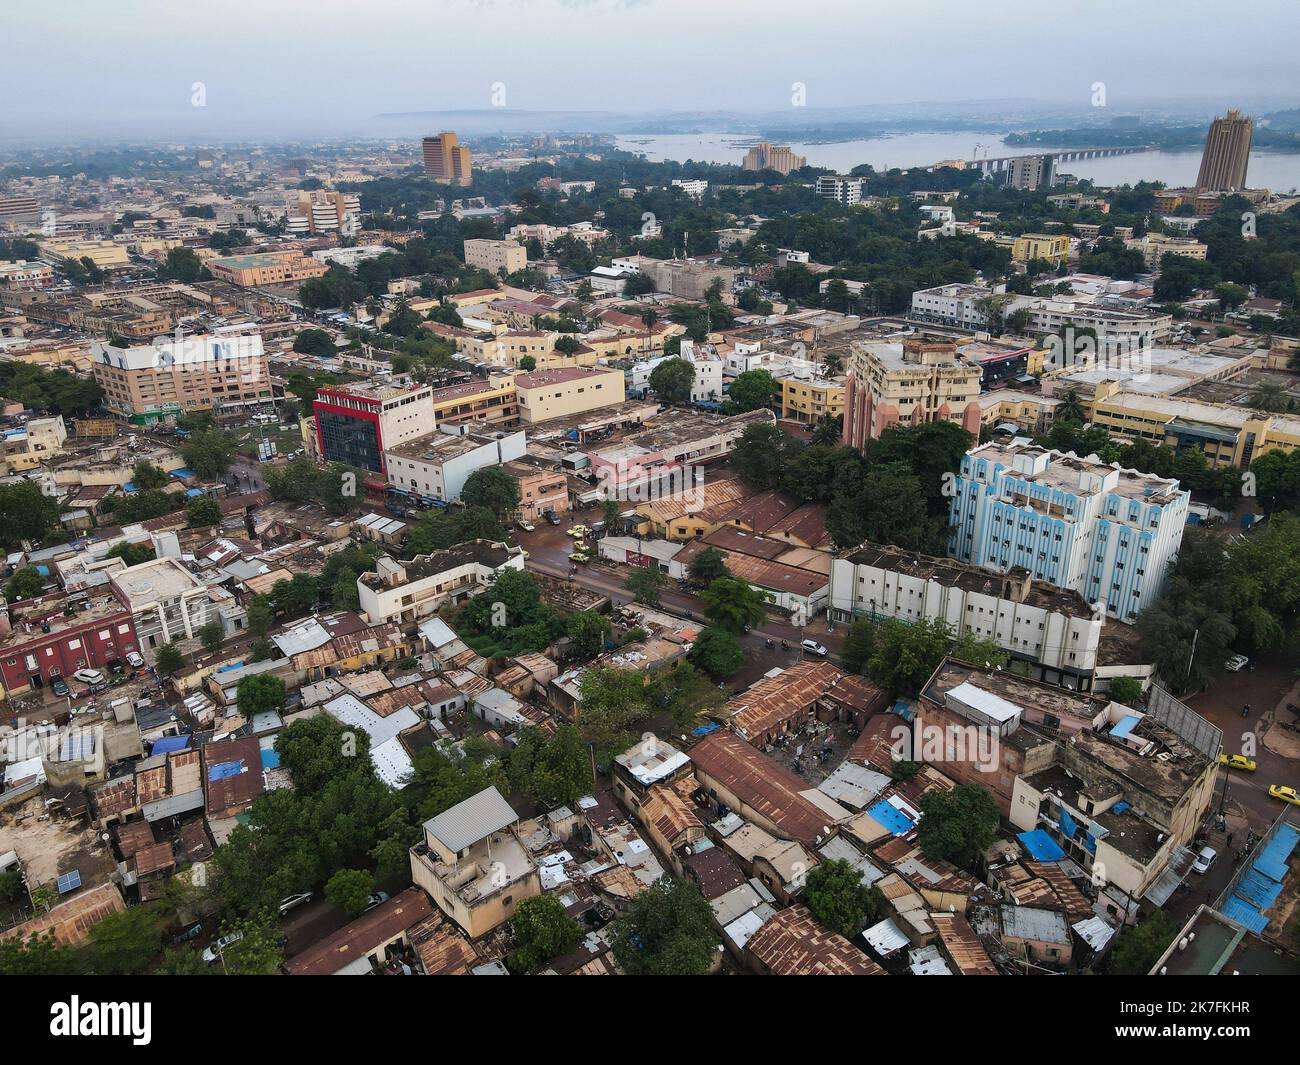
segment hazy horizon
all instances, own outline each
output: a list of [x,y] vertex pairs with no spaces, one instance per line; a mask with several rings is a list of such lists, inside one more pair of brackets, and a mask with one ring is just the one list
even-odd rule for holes
[[[234,0],[194,7],[142,0],[107,5],[69,0],[56,8],[8,3],[5,17],[8,44],[0,84],[12,106],[0,122],[0,144],[124,139],[181,141],[392,136],[391,117],[443,112],[483,112],[515,127],[528,114],[555,112],[620,116],[733,113],[799,127],[843,109],[952,108],[966,114],[983,103],[1023,102],[1026,116],[1168,114],[1199,118],[1231,106],[1255,112],[1300,106],[1300,68],[1291,43],[1300,36],[1300,7],[1277,0],[1245,0],[1233,7],[1234,25],[1222,24],[1219,6],[1192,0],[1170,24],[1167,8],[1103,0],[1038,10],[999,0],[976,9],[960,0],[934,0],[895,11],[869,8],[849,0],[818,0],[795,7],[770,0],[706,4],[689,0],[449,0],[431,4],[377,0],[362,7],[341,1]],[[1093,107],[1096,83],[1105,84],[1105,111]],[[203,106],[192,105],[201,82]],[[798,82],[805,107],[795,106]]]

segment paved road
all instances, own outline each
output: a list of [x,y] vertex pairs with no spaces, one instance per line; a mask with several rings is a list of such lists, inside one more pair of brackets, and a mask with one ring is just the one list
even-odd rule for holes
[[[616,607],[628,604],[633,598],[624,586],[632,568],[596,561],[577,566],[569,561],[574,541],[565,532],[570,524],[595,520],[594,515],[578,517],[562,526],[540,525],[532,532],[515,531],[518,541],[529,553],[528,568],[553,577],[573,580],[584,588],[609,596]],[[800,643],[803,637],[814,639],[827,648],[834,661],[842,647],[847,627],[839,624],[830,632],[825,618],[816,619],[802,631],[777,615],[770,613],[767,622],[739,638],[746,651],[746,664],[729,682],[733,688],[744,688],[773,667],[793,664],[803,658]],[[700,599],[671,582],[661,593],[661,604],[668,612],[705,621],[705,607]],[[791,646],[787,651],[778,646],[783,639]],[[765,642],[770,638],[777,646],[768,649]]]

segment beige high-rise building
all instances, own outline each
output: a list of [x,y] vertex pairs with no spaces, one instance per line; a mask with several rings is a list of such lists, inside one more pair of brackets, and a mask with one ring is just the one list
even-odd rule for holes
[[463,241],[464,260],[468,266],[495,274],[503,271],[508,274],[525,269],[527,265],[527,252],[525,246],[513,240],[497,240],[478,238]]
[[271,381],[260,334],[213,333],[193,335],[162,343],[125,347],[110,343],[95,343],[94,378],[104,391],[104,407],[135,424],[147,425],[167,418],[206,409],[221,413],[273,403]]
[[804,167],[807,162],[806,157],[795,154],[788,146],[771,144],[767,142],[760,142],[747,152],[742,163],[742,169],[755,171],[764,170],[772,170],[784,175]]
[[980,366],[959,361],[955,344],[909,338],[900,343],[885,341],[855,344],[847,378],[842,443],[858,448],[894,425],[915,425],[941,420],[956,423],[978,437],[980,422],[979,398],[982,377]]
[[1231,109],[1226,115],[1213,120],[1206,140],[1196,186],[1198,192],[1221,192],[1242,190],[1245,185],[1253,126],[1251,118]]
[[472,160],[469,148],[459,144],[455,132],[445,131],[436,136],[424,138],[422,142],[423,165],[426,176],[439,183],[466,186],[470,185],[472,176]]

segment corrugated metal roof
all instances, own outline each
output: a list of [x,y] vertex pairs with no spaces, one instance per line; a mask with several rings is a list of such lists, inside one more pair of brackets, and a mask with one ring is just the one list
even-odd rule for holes
[[519,816],[493,785],[424,823],[425,831],[439,841],[450,851],[458,852],[517,821]]

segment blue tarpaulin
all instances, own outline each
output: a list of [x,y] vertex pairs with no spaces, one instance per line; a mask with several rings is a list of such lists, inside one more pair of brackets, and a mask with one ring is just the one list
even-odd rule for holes
[[187,468],[182,467],[171,471],[170,476],[179,479],[186,479],[195,477],[195,472]]
[[905,815],[893,805],[882,800],[866,811],[878,822],[896,836],[904,835],[914,827],[914,823]]
[[1066,809],[1061,808],[1060,813],[1060,818],[1062,831],[1068,837],[1072,838],[1078,834],[1078,826]]
[[1115,805],[1111,808],[1113,813],[1121,813],[1125,812],[1131,808],[1131,804],[1125,801],[1121,801],[1114,804]]
[[1253,868],[1259,871],[1273,880],[1280,882],[1285,879],[1289,858],[1300,840],[1300,834],[1295,827],[1288,824],[1281,824],[1276,833],[1253,864]]
[[1234,892],[1234,896],[1239,897],[1261,912],[1267,911],[1274,903],[1282,891],[1282,884],[1268,877],[1259,871],[1257,867],[1252,867],[1243,876]]
[[709,735],[720,728],[719,724],[711,722],[697,727],[692,730],[692,735],[703,736]]
[[209,767],[208,778],[210,782],[225,780],[244,772],[244,766],[242,761],[228,761],[215,764]]
[[1066,857],[1065,853],[1046,831],[1041,829],[1020,833],[1017,837],[1034,860],[1044,862],[1052,862],[1061,861]]
[[168,736],[157,740],[151,747],[151,756],[187,749],[189,742],[189,736]]
[[280,764],[280,755],[275,749],[262,749],[261,754],[262,769],[267,770],[278,768]]
[[1234,896],[1229,899],[1222,911],[1225,916],[1253,932],[1257,934],[1263,932],[1267,926],[1269,920],[1257,911],[1247,903]]
[[1140,719],[1137,715],[1126,715],[1117,723],[1113,727],[1110,732],[1111,736],[1117,739],[1121,739],[1127,737]]

